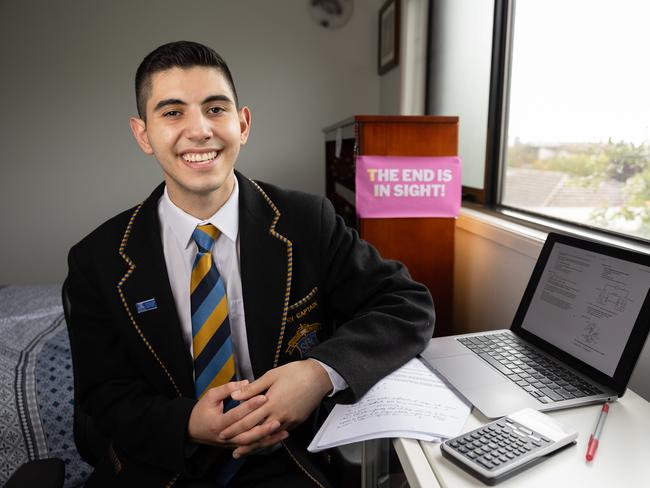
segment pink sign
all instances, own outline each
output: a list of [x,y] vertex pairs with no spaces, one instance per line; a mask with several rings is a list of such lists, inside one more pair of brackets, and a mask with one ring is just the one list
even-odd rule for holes
[[459,157],[408,157],[386,156],[357,156],[356,161],[356,207],[358,215],[363,218],[420,217],[454,217],[459,214],[461,199],[461,166]]

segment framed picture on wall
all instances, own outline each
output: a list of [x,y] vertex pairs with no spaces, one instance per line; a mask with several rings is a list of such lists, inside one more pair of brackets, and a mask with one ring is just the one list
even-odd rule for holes
[[400,0],[386,0],[379,12],[379,22],[378,61],[378,70],[379,74],[383,74],[399,64],[400,10]]

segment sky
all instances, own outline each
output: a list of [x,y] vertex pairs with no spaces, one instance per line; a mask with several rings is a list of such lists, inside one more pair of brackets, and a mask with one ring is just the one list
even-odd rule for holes
[[516,136],[523,143],[583,142],[605,142],[610,137],[617,142],[650,143],[650,28],[650,0],[518,0],[516,4],[510,98],[509,128],[508,137],[511,143]]

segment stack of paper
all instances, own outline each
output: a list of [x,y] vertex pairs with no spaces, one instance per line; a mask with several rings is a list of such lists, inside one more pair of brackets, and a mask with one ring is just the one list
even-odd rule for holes
[[469,415],[471,407],[457,396],[444,382],[417,359],[413,359],[396,371],[386,377],[369,390],[367,394],[356,403],[351,405],[336,405],[308,448],[312,453],[336,446],[375,438],[398,437],[414,438],[429,441],[439,441],[459,434]]

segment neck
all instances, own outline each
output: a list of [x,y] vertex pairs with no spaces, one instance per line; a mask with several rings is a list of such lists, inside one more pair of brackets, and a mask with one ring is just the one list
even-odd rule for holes
[[174,204],[185,212],[200,220],[206,220],[215,214],[226,202],[234,190],[235,178],[234,173],[232,173],[221,186],[215,190],[199,193],[180,192],[173,185],[167,184],[167,191],[170,199]]

